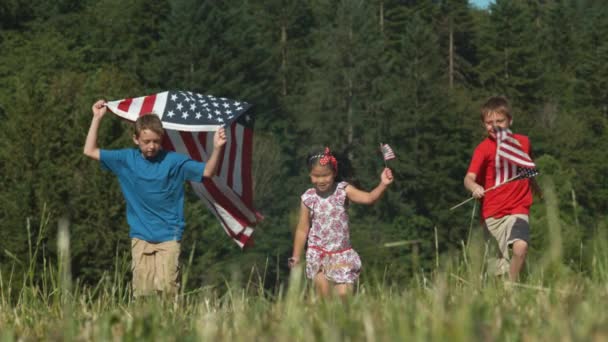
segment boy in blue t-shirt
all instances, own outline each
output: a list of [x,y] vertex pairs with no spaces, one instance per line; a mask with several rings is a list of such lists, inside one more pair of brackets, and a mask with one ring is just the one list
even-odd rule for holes
[[170,295],[177,295],[179,270],[178,258],[180,253],[181,239],[185,225],[183,209],[184,203],[184,181],[202,181],[204,177],[211,177],[216,174],[219,158],[226,141],[224,128],[220,128],[214,135],[214,149],[206,163],[196,161],[175,152],[162,150],[161,146],[164,130],[158,115],[143,115],[135,121],[133,140],[138,148],[114,150],[103,150],[98,148],[97,139],[100,122],[107,110],[104,100],[99,100],[92,106],[93,116],[84,147],[84,155],[101,162],[102,167],[114,173],[118,178],[127,206],[127,221],[129,225],[132,251],[133,292],[135,296],[147,295],[156,291]]

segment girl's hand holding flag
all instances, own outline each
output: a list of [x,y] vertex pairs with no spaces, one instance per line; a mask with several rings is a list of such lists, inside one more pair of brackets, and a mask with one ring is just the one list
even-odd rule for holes
[[394,179],[392,173],[392,171],[389,167],[385,168],[381,174],[381,183],[387,186],[391,184],[392,183]]
[[391,160],[396,158],[396,156],[393,150],[388,144],[384,144],[380,143],[380,149],[382,153],[385,165],[385,169],[383,171],[381,175],[381,182],[386,185],[388,185],[392,183],[393,182],[393,178],[392,171],[388,166],[386,162],[386,161]]

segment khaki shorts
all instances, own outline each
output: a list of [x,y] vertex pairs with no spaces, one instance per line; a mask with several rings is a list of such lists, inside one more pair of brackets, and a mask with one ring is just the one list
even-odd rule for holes
[[176,295],[179,287],[179,264],[178,262],[181,249],[181,245],[179,241],[168,241],[160,243],[152,243],[136,238],[131,238],[132,256],[132,267],[133,279],[132,283],[134,296],[144,296],[152,294],[156,292],[161,292],[170,295]]
[[529,220],[528,215],[522,214],[515,214],[513,215],[507,215],[500,218],[489,218],[484,221],[484,226],[486,234],[492,236],[496,242],[498,255],[496,259],[492,258],[489,261],[489,271],[497,275],[503,274],[509,272],[510,263],[509,248],[516,240],[522,240],[529,243]]

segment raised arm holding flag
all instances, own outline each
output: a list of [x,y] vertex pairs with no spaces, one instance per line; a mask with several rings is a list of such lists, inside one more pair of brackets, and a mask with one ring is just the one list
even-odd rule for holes
[[226,127],[226,146],[221,156],[217,175],[204,182],[191,182],[192,187],[205,206],[216,216],[227,235],[242,248],[251,243],[253,228],[262,217],[253,206],[252,181],[251,168],[253,140],[253,128],[254,118],[251,112],[251,105],[246,102],[185,91],[166,91],[157,94],[108,102],[107,107],[118,116],[133,122],[140,116],[147,113],[155,113],[161,120],[166,133],[163,142],[163,149],[177,152],[197,161],[207,161],[213,148],[213,132],[220,127]]
[[[133,292],[135,296],[144,296],[159,292],[172,296],[176,294],[179,286],[179,258],[182,235],[185,227],[183,207],[184,203],[184,182],[189,181],[203,202],[219,220],[226,233],[241,247],[248,246],[253,229],[259,218],[252,205],[251,181],[252,117],[246,112],[251,105],[237,101],[187,92],[178,91],[108,102],[99,99],[92,107],[93,117],[83,151],[85,155],[100,162],[101,166],[117,175],[125,200],[132,248]],[[97,138],[100,122],[108,109],[126,120],[135,121],[133,140],[138,147],[115,150],[105,150],[97,147]]]

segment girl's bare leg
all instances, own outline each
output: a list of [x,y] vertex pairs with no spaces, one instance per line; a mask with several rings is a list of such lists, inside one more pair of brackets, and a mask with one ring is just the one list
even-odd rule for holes
[[335,293],[343,300],[345,300],[348,296],[352,295],[354,287],[353,284],[343,283],[341,284],[336,284],[334,287]]
[[316,291],[320,296],[320,297],[325,298],[329,297],[330,293],[330,287],[329,282],[322,271],[318,273],[317,273],[314,280],[315,287]]

